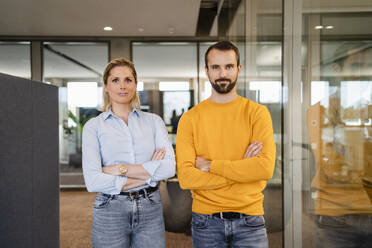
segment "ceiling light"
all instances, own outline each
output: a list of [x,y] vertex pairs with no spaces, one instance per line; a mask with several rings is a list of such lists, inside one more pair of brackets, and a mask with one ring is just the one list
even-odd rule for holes
[[142,32],[140,33],[144,32],[144,28],[140,27],[139,29],[138,27],[138,32]]
[[333,26],[329,25],[331,26],[326,26],[326,29],[333,29],[335,27]]
[[168,30],[169,35],[170,34],[174,34],[175,32],[175,28],[173,27],[169,27]]
[[323,29],[323,26],[319,25],[314,27],[316,28],[314,29]]
[[111,27],[106,26],[108,27],[104,27],[104,31],[112,31],[114,29]]

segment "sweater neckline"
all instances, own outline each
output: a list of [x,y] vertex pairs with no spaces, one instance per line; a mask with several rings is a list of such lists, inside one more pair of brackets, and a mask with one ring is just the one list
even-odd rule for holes
[[207,101],[210,104],[214,106],[221,107],[226,107],[234,105],[239,102],[241,101],[242,97],[239,95],[237,95],[236,99],[233,100],[233,101],[225,103],[220,103],[214,102],[208,98]]

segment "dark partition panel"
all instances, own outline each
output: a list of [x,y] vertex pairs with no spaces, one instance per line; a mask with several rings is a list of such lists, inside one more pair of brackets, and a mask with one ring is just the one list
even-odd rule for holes
[[56,87],[36,82],[3,74],[0,74],[0,248],[15,247],[59,247],[59,188],[58,165],[58,91]]

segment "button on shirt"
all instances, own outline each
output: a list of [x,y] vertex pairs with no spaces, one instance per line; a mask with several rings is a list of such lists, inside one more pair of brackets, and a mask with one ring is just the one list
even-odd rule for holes
[[[111,109],[90,120],[85,125],[83,131],[82,146],[83,172],[86,185],[89,192],[100,192],[108,194],[119,194],[121,190],[126,183],[128,177],[110,175],[102,172],[102,166],[109,166],[117,164],[142,164],[144,169],[152,176],[147,180],[147,184],[130,190],[131,191],[137,190],[151,186],[156,186],[158,181],[166,179],[175,175],[175,158],[173,149],[168,138],[168,132],[162,119],[155,114],[143,112],[139,110],[135,109],[129,114],[128,121],[128,125],[121,119],[113,114]],[[153,161],[151,159],[155,151],[160,148],[165,148],[166,152],[163,160]]]

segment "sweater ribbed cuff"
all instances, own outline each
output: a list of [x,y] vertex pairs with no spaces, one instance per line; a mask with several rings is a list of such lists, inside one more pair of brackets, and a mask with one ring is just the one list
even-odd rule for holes
[[225,174],[224,169],[225,169],[224,162],[226,161],[222,160],[214,160],[211,162],[210,169],[210,173],[211,173],[222,176],[223,178]]

